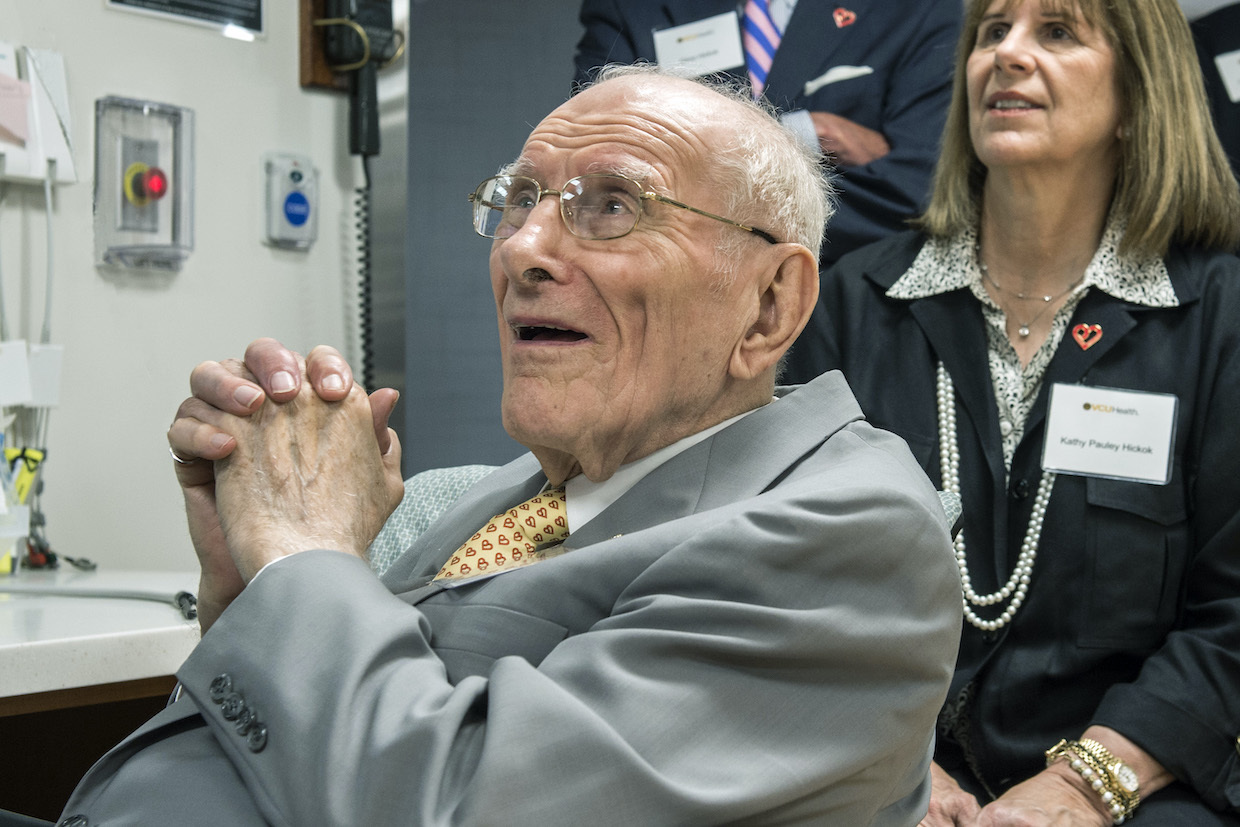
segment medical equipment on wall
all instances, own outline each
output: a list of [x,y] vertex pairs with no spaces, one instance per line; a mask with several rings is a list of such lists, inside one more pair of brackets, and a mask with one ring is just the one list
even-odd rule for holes
[[5,302],[6,288],[13,292],[0,273],[0,432],[0,574],[13,573],[23,560],[46,561],[51,550],[44,532],[45,520],[39,504],[47,455],[47,431],[50,409],[58,405],[63,348],[52,343],[50,320],[53,294],[54,258],[53,216],[55,186],[78,181],[72,146],[64,62],[60,55],[53,51],[22,47],[0,42],[0,183],[0,199],[11,185],[41,187],[46,220],[43,318],[36,341],[32,325],[11,325]]
[[96,127],[94,212],[95,264],[105,267],[137,269],[177,270],[193,249],[193,110],[164,103],[107,96],[95,102]]
[[266,242],[272,246],[293,249],[308,249],[316,239],[319,207],[318,172],[310,158],[298,154],[283,152],[266,153],[263,160],[266,177]]

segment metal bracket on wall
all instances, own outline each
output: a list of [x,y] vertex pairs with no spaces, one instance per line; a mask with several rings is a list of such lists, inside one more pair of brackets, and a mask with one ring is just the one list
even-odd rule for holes
[[343,92],[348,91],[349,86],[348,77],[333,69],[326,58],[324,39],[322,29],[315,25],[315,21],[327,19],[326,0],[300,0],[299,21],[299,78],[301,88],[320,88]]

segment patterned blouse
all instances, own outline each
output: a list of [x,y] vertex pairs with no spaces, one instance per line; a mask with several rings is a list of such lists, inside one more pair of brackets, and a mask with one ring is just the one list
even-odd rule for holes
[[977,232],[971,229],[949,239],[931,239],[925,244],[910,267],[886,293],[890,298],[911,300],[945,293],[967,287],[980,303],[987,329],[989,367],[999,418],[1006,467],[1009,473],[1015,451],[1024,434],[1025,425],[1047,367],[1064,336],[1075,308],[1091,288],[1122,300],[1150,307],[1176,307],[1179,303],[1163,260],[1157,256],[1144,259],[1122,258],[1117,251],[1126,226],[1124,220],[1113,215],[1108,220],[1101,242],[1079,283],[1053,317],[1050,333],[1028,364],[1023,366],[1006,333],[1006,315],[985,290],[977,256]]

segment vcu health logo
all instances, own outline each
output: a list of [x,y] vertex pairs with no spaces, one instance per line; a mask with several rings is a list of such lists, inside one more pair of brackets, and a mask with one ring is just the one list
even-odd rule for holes
[[1101,403],[1094,403],[1086,402],[1082,405],[1084,410],[1100,413],[1112,413],[1131,416],[1134,415],[1139,415],[1139,411],[1135,408],[1117,408],[1113,406]]

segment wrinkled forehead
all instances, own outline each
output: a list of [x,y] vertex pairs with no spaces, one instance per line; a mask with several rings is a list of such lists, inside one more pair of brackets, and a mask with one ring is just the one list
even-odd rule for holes
[[[531,133],[512,171],[531,175],[555,186],[573,176],[594,172],[620,172],[652,186],[670,187],[674,183],[696,180],[706,168],[713,147],[725,137],[717,110],[727,100],[691,82],[673,78],[618,78],[584,90],[548,115]],[[710,106],[712,96],[717,99],[714,111]]]
[[[1105,0],[1034,0],[1034,5],[1043,16],[1073,20],[1082,20],[1096,27],[1101,27],[1106,23]],[[975,0],[971,17],[974,23],[989,14],[1012,14],[1017,7],[1024,5],[1027,0]]]

